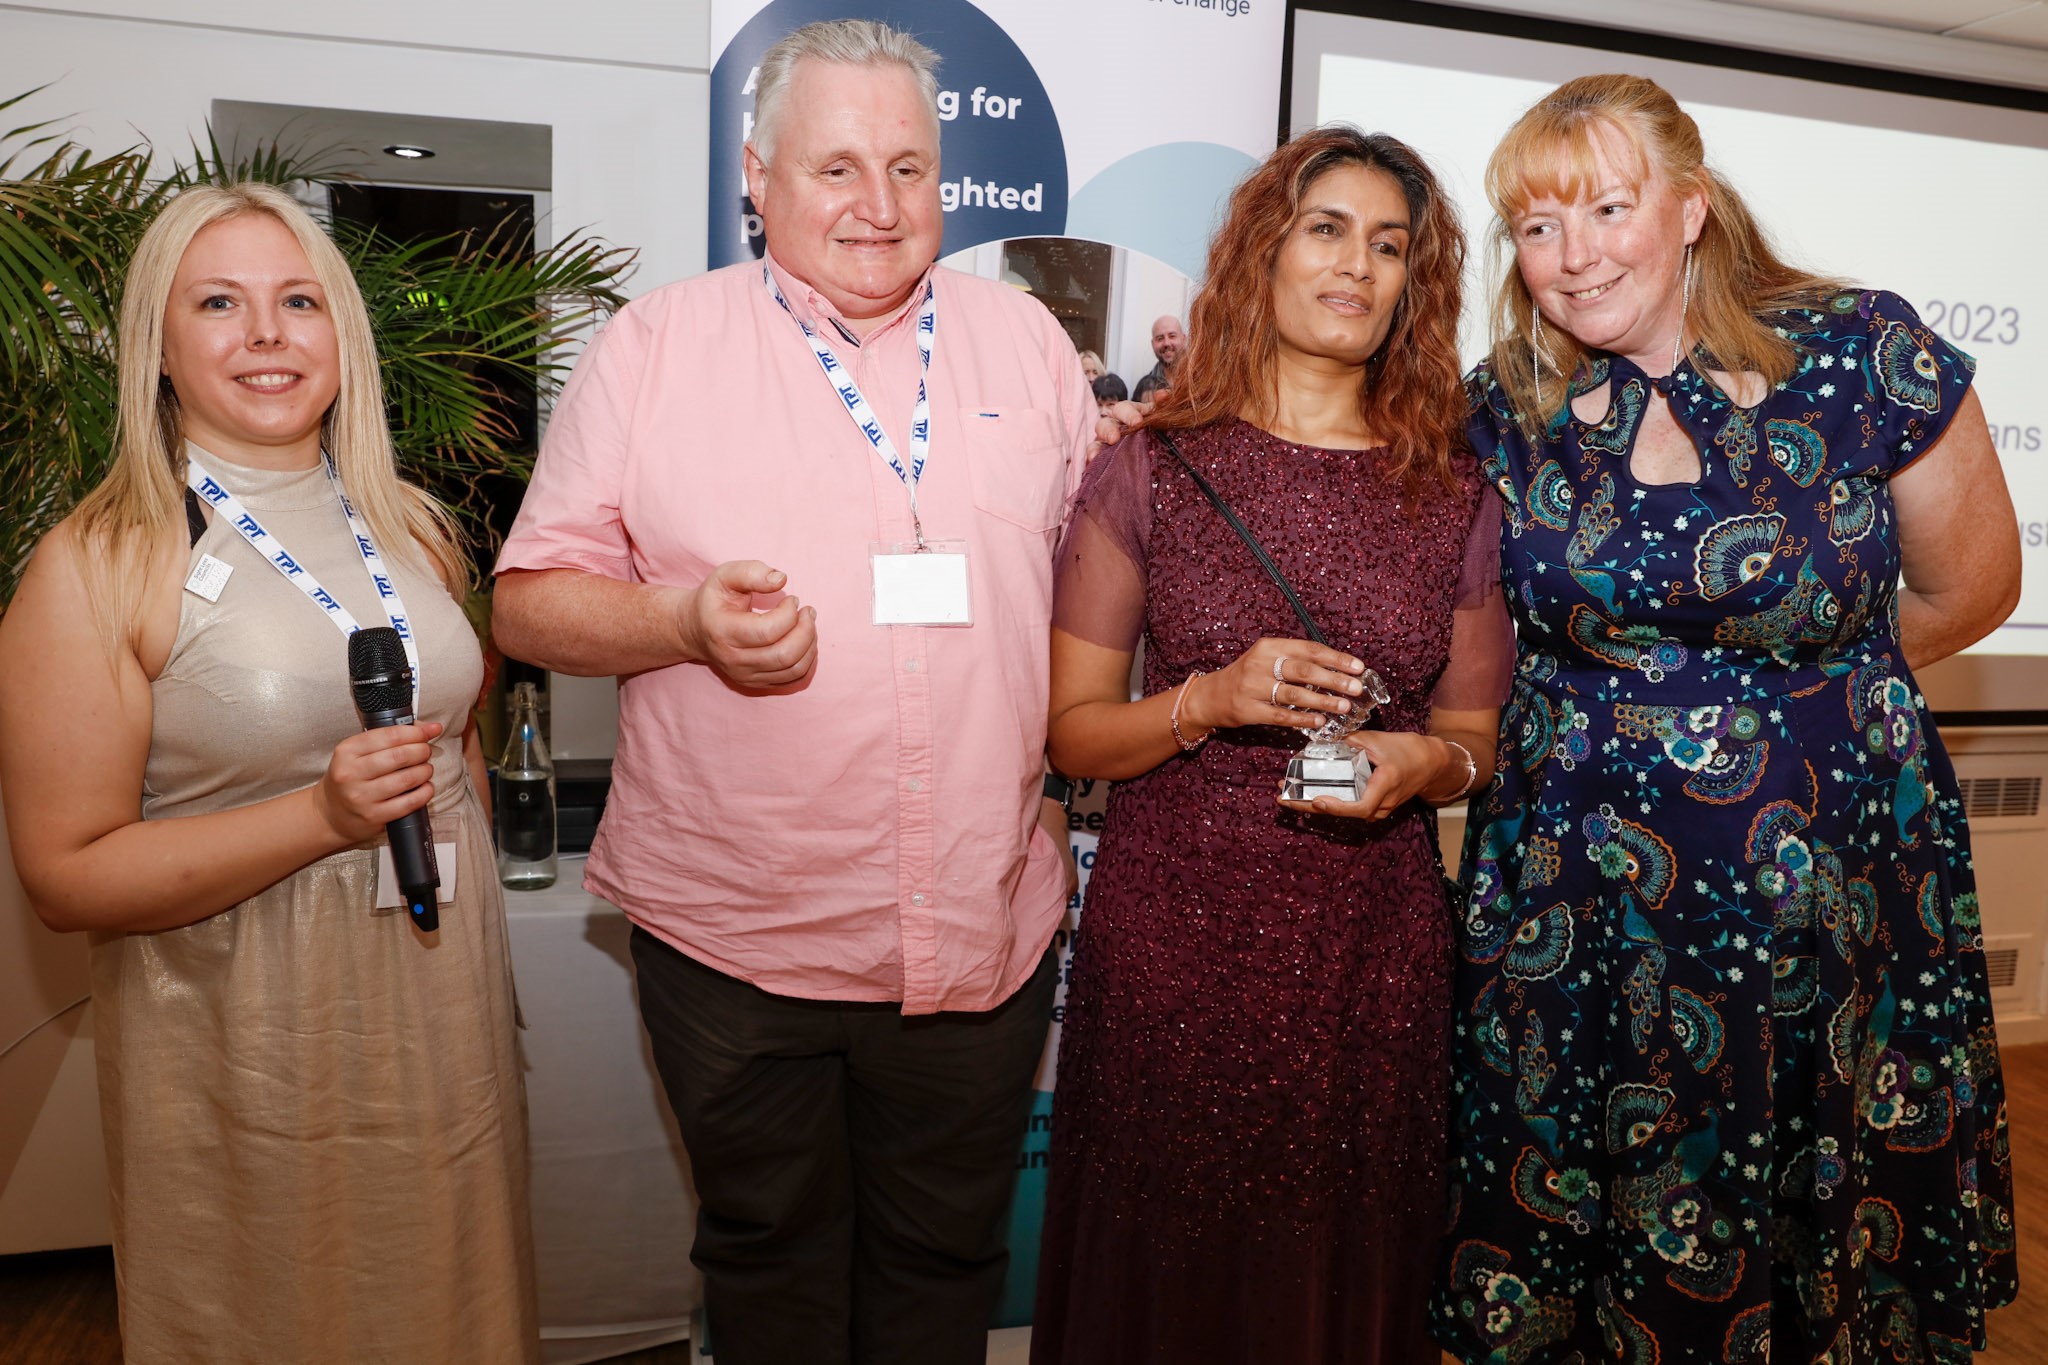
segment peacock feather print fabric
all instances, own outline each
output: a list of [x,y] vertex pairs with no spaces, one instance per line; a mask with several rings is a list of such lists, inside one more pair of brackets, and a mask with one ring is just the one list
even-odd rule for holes
[[[1574,395],[1607,386],[1608,413],[1589,424],[1566,408],[1532,444],[1483,364],[1468,380],[1474,448],[1507,507],[1502,574],[1520,634],[1517,679],[1503,722],[1498,779],[1474,803],[1463,864],[1470,893],[1458,931],[1451,1226],[1432,1310],[1439,1339],[1466,1362],[1811,1362],[1964,1362],[1983,1339],[1983,1314],[2015,1293],[2014,1229],[2004,1101],[1965,824],[1955,777],[1897,641],[1899,550],[1888,479],[1936,442],[1966,397],[1975,362],[1934,335],[1896,295],[1845,294],[1774,320],[1803,351],[1798,372],[1752,408],[1737,407],[1707,376],[1703,352],[1655,381],[1622,357],[1601,357],[1576,376]],[[1664,400],[1701,455],[1697,483],[1643,485],[1628,460],[1646,410]]]

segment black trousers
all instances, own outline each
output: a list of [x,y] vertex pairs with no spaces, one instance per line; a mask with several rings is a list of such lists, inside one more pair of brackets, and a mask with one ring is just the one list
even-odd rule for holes
[[690,1158],[700,1209],[692,1258],[704,1275],[713,1351],[722,1365],[980,1365],[1008,1262],[1004,1223],[1029,1110],[1030,1083],[1046,1034],[1057,969],[1051,951],[1025,985],[993,1011],[905,1017],[897,1005],[825,1002],[778,996],[708,968],[636,927],[631,940],[641,1011],[656,1063]]

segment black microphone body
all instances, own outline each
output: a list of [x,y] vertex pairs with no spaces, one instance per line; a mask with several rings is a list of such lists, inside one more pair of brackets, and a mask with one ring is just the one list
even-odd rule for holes
[[[384,626],[361,628],[349,637],[349,666],[353,700],[365,730],[413,724],[413,675],[397,630]],[[439,878],[428,811],[423,808],[386,824],[397,882],[414,924],[424,933],[437,930]]]

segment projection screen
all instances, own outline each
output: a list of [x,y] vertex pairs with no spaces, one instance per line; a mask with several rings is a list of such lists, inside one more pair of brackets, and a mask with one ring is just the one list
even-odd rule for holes
[[1924,320],[1978,360],[1978,386],[2019,515],[2025,565],[2024,598],[2008,624],[1967,653],[1921,673],[1934,710],[2039,722],[2048,706],[2048,461],[2042,449],[2048,409],[2048,277],[2039,225],[2048,220],[2048,113],[1902,93],[1587,45],[1303,10],[1295,15],[1290,111],[1294,129],[1340,120],[1400,136],[1428,156],[1452,189],[1475,247],[1461,340],[1468,364],[1485,349],[1485,300],[1498,263],[1486,249],[1493,217],[1483,197],[1483,169],[1497,138],[1528,104],[1565,78],[1599,71],[1627,71],[1651,76],[1673,92],[1700,123],[1711,163],[1735,183],[1791,258],[1814,269],[1895,290],[1917,306]]

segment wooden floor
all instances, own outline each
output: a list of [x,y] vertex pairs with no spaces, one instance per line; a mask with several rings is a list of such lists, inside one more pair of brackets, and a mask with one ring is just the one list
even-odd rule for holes
[[[104,1248],[0,1258],[0,1365],[119,1365],[120,1357],[111,1254]],[[2020,1293],[2015,1303],[1990,1317],[1990,1349],[1977,1358],[1977,1365],[2038,1365],[2048,1358],[2048,1222],[2048,1044],[2008,1049],[2004,1052],[2017,1187]],[[698,1360],[682,1345],[615,1358],[609,1365],[681,1365]]]
[[[81,1250],[0,1257],[0,1365],[120,1365],[121,1358],[111,1249],[100,1247]],[[683,1342],[611,1358],[602,1365],[701,1365],[702,1360]]]
[[14,1365],[118,1365],[120,1355],[111,1251],[106,1247],[0,1258],[0,1363]]
[[1992,1314],[1989,1320],[1990,1348],[1977,1357],[1978,1365],[2039,1365],[2048,1355],[2048,1269],[2048,1043],[2005,1049],[2002,1056],[2008,1091],[2008,1109],[2015,1173],[2015,1194],[2019,1265],[2019,1294],[2013,1304]]

